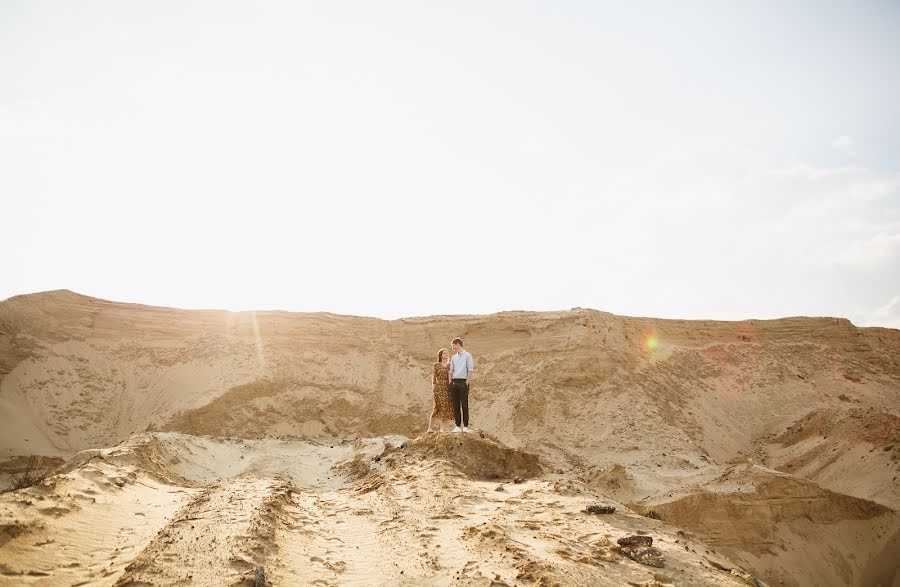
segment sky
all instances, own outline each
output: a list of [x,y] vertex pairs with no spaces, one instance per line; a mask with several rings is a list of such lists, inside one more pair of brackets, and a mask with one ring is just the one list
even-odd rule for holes
[[63,288],[104,299],[176,307],[330,312],[386,318],[586,307],[630,316],[730,320],[806,315],[847,317],[858,325],[900,326],[900,34],[900,2],[878,1],[422,2],[20,1],[0,0],[0,297]]

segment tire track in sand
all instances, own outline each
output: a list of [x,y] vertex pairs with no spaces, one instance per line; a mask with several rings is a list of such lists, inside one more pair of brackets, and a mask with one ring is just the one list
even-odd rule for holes
[[230,585],[253,577],[257,566],[265,565],[274,548],[275,527],[282,523],[284,506],[289,500],[293,490],[290,483],[280,478],[239,477],[224,480],[210,487],[197,496],[173,518],[126,568],[126,572],[116,584],[120,586],[143,584],[177,584]]

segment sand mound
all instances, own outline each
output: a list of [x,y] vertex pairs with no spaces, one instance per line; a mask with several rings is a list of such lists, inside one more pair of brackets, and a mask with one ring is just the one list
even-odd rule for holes
[[895,509],[900,507],[900,494],[898,480],[900,476],[900,416],[878,407],[849,407],[844,409],[828,408],[816,409],[794,423],[773,439],[764,452],[764,457],[769,466],[809,479],[831,490],[879,502]]
[[147,473],[164,482],[183,485],[191,485],[192,481],[176,472],[176,466],[182,462],[178,452],[178,446],[153,434],[144,434],[133,437],[121,445],[106,449],[94,449],[81,451],[58,468],[55,474],[65,474],[82,468],[93,461],[104,461],[123,469],[138,470]]
[[470,433],[433,433],[424,435],[410,442],[403,455],[404,459],[440,459],[448,462],[472,479],[489,480],[505,480],[524,479],[538,476],[543,472],[537,455],[509,448],[485,432],[478,430]]
[[347,430],[352,430],[354,436],[368,437],[414,430],[426,408],[423,397],[412,398],[419,406],[417,411],[396,411],[390,401],[379,402],[371,390],[350,382],[335,385],[333,381],[305,376],[284,376],[259,380],[229,388],[202,407],[177,412],[167,420],[153,427],[157,429],[195,435],[234,436],[242,438],[261,438],[277,436],[293,436],[319,440],[343,439]]
[[[893,584],[896,567],[885,566],[886,551],[894,547],[900,527],[900,516],[889,508],[873,502],[831,492],[802,479],[745,464],[731,467],[697,493],[653,506],[666,521],[682,526],[721,550],[727,556],[758,572],[764,580],[772,584],[795,585],[832,585]],[[862,581],[877,577],[877,583]]]
[[596,468],[583,475],[583,480],[585,484],[617,499],[624,500],[629,500],[633,497],[635,488],[634,479],[623,465],[615,464],[607,468]]
[[117,447],[80,452],[55,471],[62,474],[81,469],[88,463],[100,461],[128,471],[139,471],[161,482],[187,487],[203,487],[226,479],[247,475],[270,478],[281,477],[289,479],[298,487],[336,487],[342,483],[340,462],[369,462],[375,457],[406,443],[406,437],[390,436],[327,444],[293,438],[285,439],[247,439],[212,437],[197,437],[185,434],[156,432],[137,435]]
[[861,408],[852,407],[848,409],[840,410],[833,408],[816,409],[787,428],[784,432],[772,440],[785,445],[792,445],[816,437],[831,437],[844,441],[854,440],[867,442],[879,448],[900,443],[900,416],[873,407]]

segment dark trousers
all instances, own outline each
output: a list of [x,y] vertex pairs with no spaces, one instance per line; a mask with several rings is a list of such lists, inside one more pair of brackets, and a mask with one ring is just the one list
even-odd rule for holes
[[468,403],[469,387],[464,379],[452,379],[450,387],[451,399],[453,406],[456,426],[462,426],[467,427],[469,422],[469,410]]

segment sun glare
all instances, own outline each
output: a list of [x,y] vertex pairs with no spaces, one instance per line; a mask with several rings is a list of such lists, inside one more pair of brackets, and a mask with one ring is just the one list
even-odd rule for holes
[[251,312],[250,314],[257,352],[257,358],[260,368],[265,368],[266,363],[265,362],[262,339],[258,322],[256,312]]

